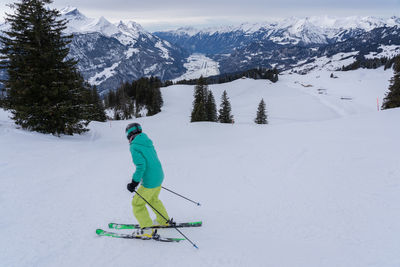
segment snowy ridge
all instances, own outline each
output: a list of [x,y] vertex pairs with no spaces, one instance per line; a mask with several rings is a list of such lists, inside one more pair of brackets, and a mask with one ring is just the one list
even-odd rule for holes
[[279,20],[255,23],[242,23],[237,26],[227,26],[209,27],[202,29],[197,29],[193,27],[184,27],[169,31],[179,34],[195,35],[199,33],[207,34],[222,33],[226,32],[239,31],[247,33],[253,33],[263,29],[271,29],[275,30],[284,29],[288,29],[292,33],[297,33],[303,28],[313,27],[328,31],[332,29],[345,30],[358,28],[367,31],[380,27],[392,27],[400,24],[400,18],[395,16],[388,18],[383,18],[368,16],[354,16],[346,17],[324,16],[311,16],[309,17],[292,17]]
[[62,17],[69,21],[67,31],[74,33],[82,33],[99,32],[107,36],[111,36],[122,35],[117,37],[122,43],[127,44],[127,38],[135,40],[139,37],[140,33],[147,33],[142,26],[135,22],[131,21],[125,23],[121,21],[116,24],[111,23],[105,18],[103,16],[97,19],[88,18],[84,15],[76,8],[70,7],[61,10]]
[[344,31],[352,30],[356,29],[364,31],[369,31],[376,28],[383,27],[392,27],[400,24],[400,18],[396,17],[386,18],[381,18],[369,16],[365,17],[358,16],[346,17],[320,16],[304,17],[294,17],[262,23],[243,23],[237,26],[210,27],[203,29],[197,29],[190,27],[180,28],[174,31],[168,31],[168,33],[180,36],[185,35],[191,37],[197,35],[207,35],[222,34],[232,32],[240,32],[244,34],[253,34],[261,32],[265,32],[265,36],[277,43],[284,44],[291,43],[295,44],[301,42],[308,44],[314,43],[315,44],[328,43],[330,39],[339,38]]
[[78,61],[78,67],[84,77],[92,84],[97,85],[100,92],[111,90],[115,90],[122,82],[135,80],[145,76],[157,76],[162,79],[171,79],[182,74],[184,70],[182,59],[187,55],[181,48],[172,45],[166,41],[159,38],[144,30],[142,26],[133,21],[125,22],[112,23],[103,17],[96,19],[88,18],[80,12],[77,8],[69,7],[61,10],[62,17],[68,21],[67,27],[67,32],[74,34],[74,39],[70,46],[70,56]]

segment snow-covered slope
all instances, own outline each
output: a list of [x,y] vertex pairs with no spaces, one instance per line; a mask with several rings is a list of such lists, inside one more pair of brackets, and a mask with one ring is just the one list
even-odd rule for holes
[[[187,242],[175,244],[96,237],[95,228],[105,228],[108,222],[135,222],[131,210],[131,194],[125,189],[134,170],[124,132],[127,121],[118,121],[90,124],[91,131],[85,135],[59,138],[20,130],[13,125],[4,111],[0,111],[0,265],[5,266],[282,266],[304,267],[349,266],[355,267],[374,266],[399,266],[398,242],[400,238],[399,187],[400,166],[398,140],[400,109],[376,112],[376,98],[384,96],[392,71],[362,70],[336,74],[339,78],[331,79],[328,72],[313,72],[307,75],[283,75],[275,85],[265,81],[244,79],[225,84],[210,86],[218,103],[223,90],[228,91],[236,124],[189,123],[193,86],[177,85],[162,89],[165,105],[162,112],[156,116],[137,119],[154,142],[165,171],[165,186],[200,202],[202,206],[198,207],[165,191],[160,194],[170,214],[178,221],[203,219],[203,227],[181,230],[201,248],[197,251]],[[266,101],[270,124],[262,126],[252,123],[261,97]],[[177,232],[171,229],[159,232],[165,236],[178,236]]]

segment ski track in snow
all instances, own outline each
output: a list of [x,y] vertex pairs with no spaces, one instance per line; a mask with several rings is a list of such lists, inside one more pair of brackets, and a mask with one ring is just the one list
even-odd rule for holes
[[[400,210],[400,163],[398,155],[398,121],[400,109],[376,112],[376,98],[385,95],[392,72],[381,69],[334,73],[339,79],[329,78],[331,72],[313,72],[307,75],[282,75],[276,85],[264,80],[240,79],[230,83],[208,86],[213,91],[218,107],[223,90],[227,90],[236,124],[189,123],[194,86],[176,85],[161,89],[165,104],[160,115],[127,121],[92,122],[88,134],[57,137],[19,130],[8,118],[9,113],[0,110],[0,233],[0,266],[7,266],[182,266],[257,266],[330,267],[399,266]],[[176,221],[203,220],[203,227],[182,229],[201,249],[195,250],[187,241],[174,244],[149,241],[116,239],[96,236],[96,228],[106,229],[108,222],[136,223],[131,210],[131,194],[125,189],[134,170],[124,132],[126,124],[137,120],[153,141],[164,168],[166,177],[163,185],[201,203],[200,208],[164,190],[160,195],[169,213]],[[261,97],[266,101],[270,125],[263,126],[252,123]],[[162,236],[180,237],[173,228],[159,231]],[[353,97],[351,101],[340,100],[342,95]],[[326,89],[326,95],[317,93],[320,88]]]

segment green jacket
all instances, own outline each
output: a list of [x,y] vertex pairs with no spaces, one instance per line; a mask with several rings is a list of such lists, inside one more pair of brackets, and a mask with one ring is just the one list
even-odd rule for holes
[[132,157],[134,163],[136,167],[136,170],[131,179],[137,182],[142,182],[142,185],[146,188],[155,188],[161,186],[164,176],[163,170],[152,142],[146,134],[142,133],[137,136],[133,140],[130,145],[130,150]]

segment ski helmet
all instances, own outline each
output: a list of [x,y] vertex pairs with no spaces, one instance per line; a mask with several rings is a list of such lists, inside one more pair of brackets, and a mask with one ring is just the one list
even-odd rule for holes
[[131,124],[127,125],[125,132],[128,140],[130,140],[133,135],[136,135],[141,133],[142,132],[142,128],[140,124],[138,123],[129,123]]

